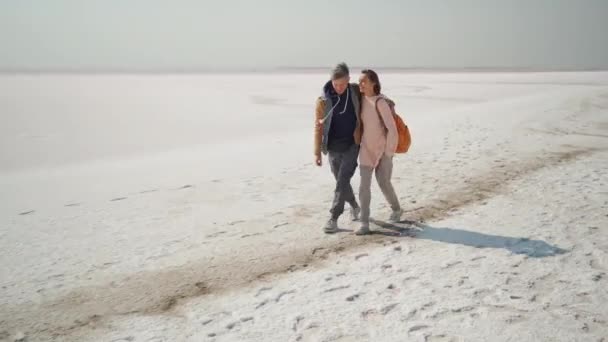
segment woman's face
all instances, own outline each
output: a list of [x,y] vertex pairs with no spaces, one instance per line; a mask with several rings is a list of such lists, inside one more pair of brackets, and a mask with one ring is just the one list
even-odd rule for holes
[[359,78],[359,86],[361,93],[368,94],[369,94],[373,93],[374,83],[368,78],[366,74],[362,74]]

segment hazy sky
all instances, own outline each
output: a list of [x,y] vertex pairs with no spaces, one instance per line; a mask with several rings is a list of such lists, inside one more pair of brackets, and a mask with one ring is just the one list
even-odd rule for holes
[[200,0],[0,0],[0,69],[31,68],[110,68],[171,69],[296,66],[327,66],[343,60],[352,65],[382,67],[533,67],[558,68],[608,68],[608,0],[338,0],[218,0],[214,1]]

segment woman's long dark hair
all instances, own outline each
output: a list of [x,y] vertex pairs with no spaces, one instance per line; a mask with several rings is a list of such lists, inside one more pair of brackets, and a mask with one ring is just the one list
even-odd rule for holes
[[370,69],[364,69],[361,73],[366,75],[366,76],[370,81],[374,83],[374,89],[373,89],[375,94],[378,95],[381,93],[381,84],[379,80],[379,78],[376,72]]

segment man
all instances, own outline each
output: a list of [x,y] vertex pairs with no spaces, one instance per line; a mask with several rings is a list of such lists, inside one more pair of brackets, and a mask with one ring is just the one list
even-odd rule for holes
[[336,180],[336,184],[333,201],[330,211],[331,217],[323,228],[326,233],[334,233],[338,231],[337,220],[344,211],[345,202],[348,202],[351,208],[351,218],[357,221],[360,209],[356,201],[350,181],[356,170],[362,131],[360,116],[360,105],[361,95],[358,85],[349,83],[350,79],[348,66],[344,63],[340,63],[331,71],[331,78],[323,88],[323,95],[316,100],[314,143],[314,154],[316,166],[322,166],[322,153],[327,154],[331,170]]

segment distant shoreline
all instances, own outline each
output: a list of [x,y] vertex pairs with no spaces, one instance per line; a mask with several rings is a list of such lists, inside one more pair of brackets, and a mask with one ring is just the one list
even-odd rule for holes
[[[158,70],[144,69],[140,70],[128,69],[17,69],[13,70],[5,69],[0,69],[0,75],[39,74],[66,74],[85,75],[110,74],[159,75],[184,74],[299,74],[308,74],[327,73],[330,67],[279,67],[277,68],[265,68],[255,69],[251,68],[233,69],[168,69]],[[608,71],[608,69],[600,68],[531,68],[519,67],[515,68],[499,67],[477,67],[453,68],[409,67],[374,67],[375,70],[386,73],[506,73],[533,73],[556,72],[595,72]],[[355,66],[350,68],[355,71],[363,69],[368,67],[361,67]]]

